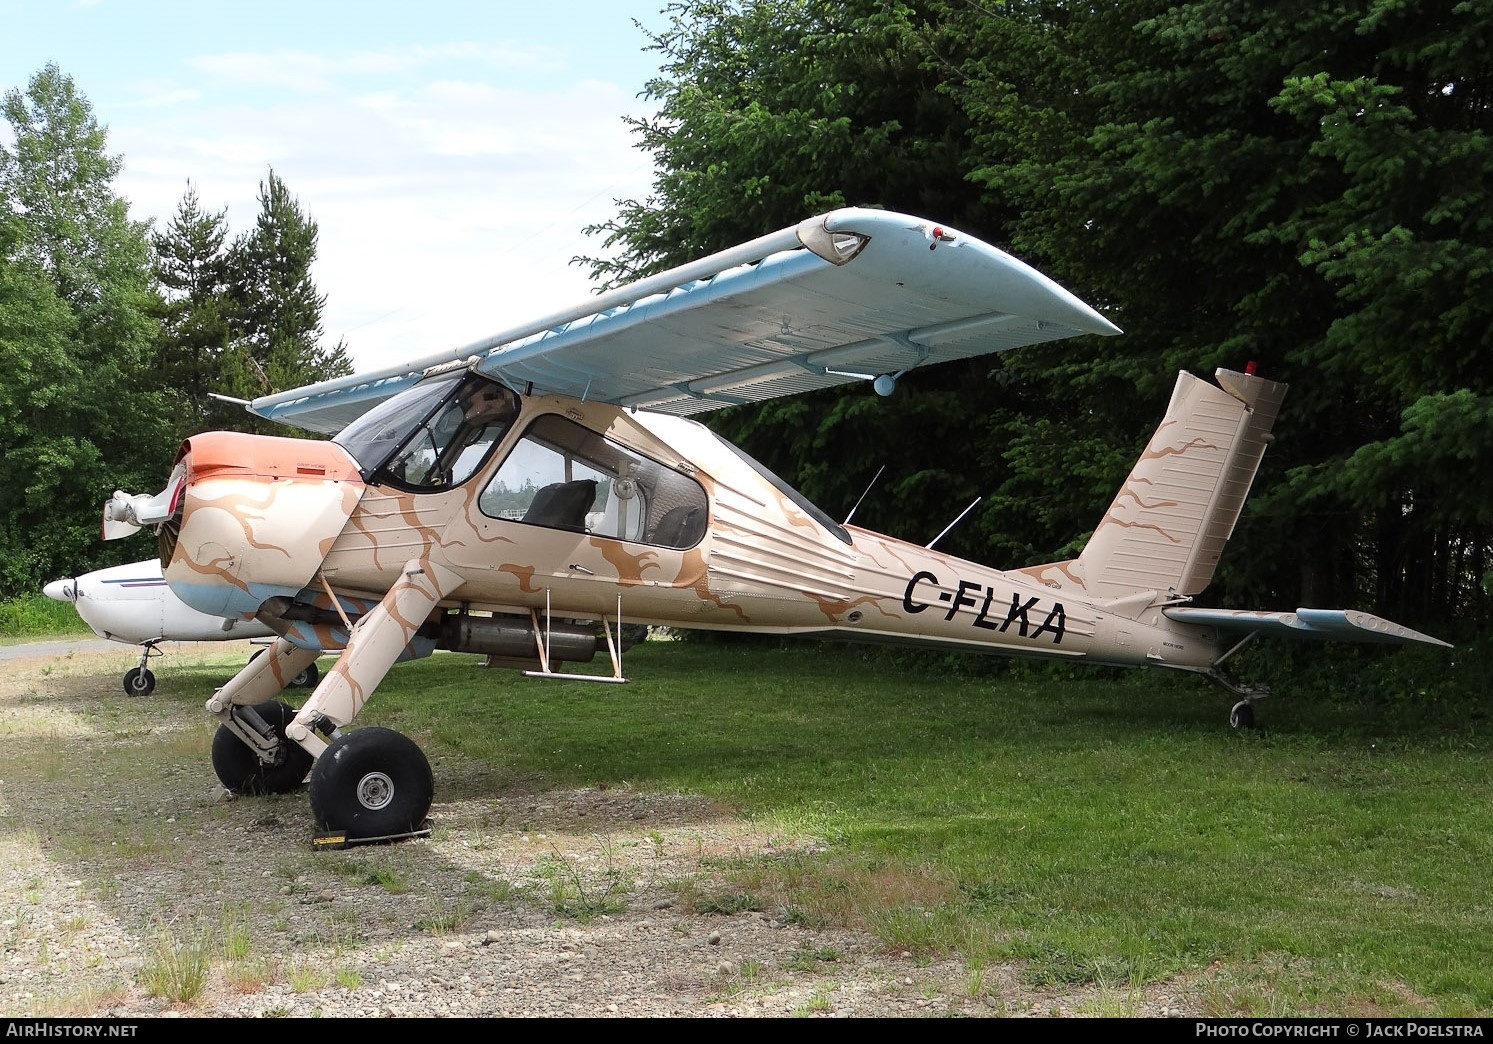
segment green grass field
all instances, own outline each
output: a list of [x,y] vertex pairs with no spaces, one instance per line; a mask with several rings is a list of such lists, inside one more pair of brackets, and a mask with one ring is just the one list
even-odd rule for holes
[[863,925],[899,949],[961,955],[972,969],[1016,959],[1034,984],[1094,981],[1121,989],[1177,976],[1198,980],[1215,1015],[1464,1015],[1493,1013],[1493,966],[1488,709],[1482,702],[1404,686],[1477,668],[1456,660],[1351,665],[1337,691],[1309,681],[1262,704],[1260,729],[1236,733],[1225,724],[1230,698],[1200,679],[1147,672],[1051,671],[994,661],[892,656],[880,650],[813,644],[653,640],[626,655],[627,686],[548,682],[478,668],[473,657],[444,655],[394,668],[360,719],[415,736],[436,763],[455,754],[489,766],[496,778],[562,786],[621,786],[708,795],[765,827],[824,839],[816,854],[752,861],[729,869],[741,893],[724,903],[782,902],[807,922]]
[[[738,908],[781,903],[807,922],[865,926],[893,948],[962,957],[972,970],[1017,960],[1033,984],[1096,982],[1120,990],[1174,977],[1196,982],[1215,1016],[1493,1014],[1493,866],[1487,645],[1393,655],[1331,646],[1285,665],[1266,651],[1242,665],[1278,686],[1251,732],[1227,728],[1228,696],[1199,678],[1164,673],[1046,667],[815,643],[650,640],[625,655],[626,686],[544,681],[477,667],[474,656],[442,655],[394,668],[358,720],[411,734],[436,763],[439,801],[442,760],[460,756],[491,770],[477,778],[542,786],[625,786],[711,796],[768,830],[823,839],[814,853],[759,859],[726,868],[738,892],[710,900]],[[165,668],[157,699],[167,713],[200,714],[201,692],[223,682],[240,661],[221,667]]]

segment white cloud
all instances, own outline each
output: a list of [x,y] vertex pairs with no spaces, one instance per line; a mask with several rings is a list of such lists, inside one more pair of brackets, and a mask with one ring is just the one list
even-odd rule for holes
[[621,119],[648,111],[637,94],[658,66],[634,17],[659,25],[659,0],[568,0],[563,4],[474,4],[467,0],[361,0],[357,6],[262,0],[249,4],[186,5],[172,0],[91,5],[26,4],[25,16],[7,20],[0,60],[0,86],[22,86],[43,63],[56,61],[88,99],[125,167],[116,185],[135,218],[168,222],[190,180],[204,209],[224,210],[234,235],[253,227],[260,183],[273,167],[320,228],[320,257],[312,274],[327,299],[324,321],[329,343],[345,336],[361,369],[459,347],[585,299],[590,281],[570,258],[601,250],[579,230],[614,216],[613,199],[646,197],[650,166]]
[[[579,229],[613,216],[615,199],[647,195],[649,159],[635,148],[621,117],[645,111],[632,90],[598,80],[563,83],[550,91],[476,77],[473,68],[447,69],[455,55],[513,63],[501,49],[424,47],[330,58],[310,54],[234,55],[192,61],[202,81],[152,93],[159,107],[129,112],[110,126],[110,147],[127,160],[119,191],[131,201],[133,216],[169,220],[190,178],[205,209],[227,208],[232,231],[247,231],[257,214],[256,192],[270,167],[282,177],[320,229],[320,257],[313,274],[328,301],[324,317],[328,343],[345,336],[360,370],[464,345],[583,300],[590,288],[586,275],[571,258],[600,251]],[[225,100],[211,80],[253,77],[291,89],[268,104]],[[380,70],[427,70],[431,77],[384,78],[375,92],[340,88],[338,78]]]

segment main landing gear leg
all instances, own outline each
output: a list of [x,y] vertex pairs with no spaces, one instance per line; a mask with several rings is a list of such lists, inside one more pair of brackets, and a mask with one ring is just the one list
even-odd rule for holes
[[273,699],[298,675],[313,666],[320,650],[303,649],[280,637],[266,650],[259,653],[207,702],[206,709],[222,722],[212,744],[212,759],[215,772],[227,790],[236,794],[280,793],[295,789],[303,782],[311,764],[311,754],[286,738],[286,727],[295,714],[294,709]]
[[[426,819],[434,794],[433,775],[424,753],[408,738],[389,729],[366,727],[344,733],[339,730],[354,719],[392,665],[399,659],[438,603],[465,582],[459,574],[427,560],[412,560],[378,605],[357,622],[341,655],[286,730],[287,735],[317,756],[310,775],[310,803],[319,829],[318,845],[339,846],[354,842],[395,840],[428,832]],[[339,729],[328,744],[314,730],[325,721]]]

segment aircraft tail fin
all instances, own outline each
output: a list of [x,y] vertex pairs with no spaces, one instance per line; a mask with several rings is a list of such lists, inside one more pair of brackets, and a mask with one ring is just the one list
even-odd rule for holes
[[1223,548],[1239,516],[1262,457],[1287,386],[1250,374],[1219,368],[1214,385],[1181,371],[1166,415],[1071,570],[1091,597],[1117,600],[1146,590],[1187,597],[1203,591],[1211,581]]

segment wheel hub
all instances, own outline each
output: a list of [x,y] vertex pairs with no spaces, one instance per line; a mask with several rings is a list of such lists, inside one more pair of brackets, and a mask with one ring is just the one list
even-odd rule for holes
[[364,808],[371,810],[382,809],[391,803],[394,797],[395,789],[393,780],[384,772],[371,772],[361,778],[356,789],[357,799]]

